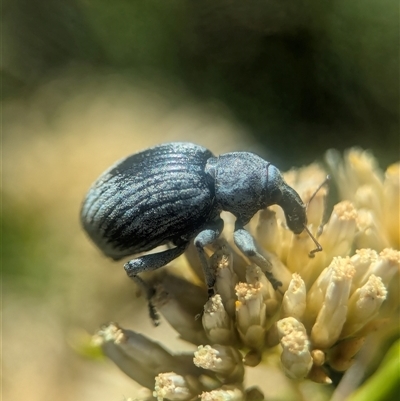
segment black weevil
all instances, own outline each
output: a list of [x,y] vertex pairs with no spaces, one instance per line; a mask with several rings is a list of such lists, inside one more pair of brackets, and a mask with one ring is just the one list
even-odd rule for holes
[[[81,214],[81,220],[84,228],[95,243],[105,254],[115,260],[151,250],[163,244],[172,244],[172,248],[159,252],[138,257],[127,262],[124,267],[128,275],[145,289],[149,303],[151,319],[157,324],[156,312],[150,302],[152,291],[138,275],[142,272],[158,269],[184,253],[192,238],[199,253],[210,296],[215,282],[215,275],[210,266],[203,247],[216,241],[223,229],[223,221],[220,216],[222,210],[230,212],[236,217],[234,233],[234,243],[251,261],[261,267],[275,289],[282,284],[272,276],[270,263],[258,252],[253,237],[244,228],[257,211],[274,204],[283,208],[288,228],[297,235],[307,228],[306,207],[295,190],[286,184],[277,168],[253,153],[245,152],[232,152],[215,157],[207,148],[191,143],[178,142],[158,145],[123,159],[104,172],[91,187],[83,203]],[[310,255],[322,249],[316,242],[317,247]]]

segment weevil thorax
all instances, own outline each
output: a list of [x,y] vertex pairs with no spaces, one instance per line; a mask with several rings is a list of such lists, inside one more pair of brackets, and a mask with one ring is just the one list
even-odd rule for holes
[[206,174],[210,175],[214,181],[216,202],[221,210],[228,211],[235,215],[242,224],[246,224],[258,210],[264,209],[267,205],[266,187],[267,189],[267,174],[268,162],[253,153],[243,152],[232,152],[208,159],[205,169]]
[[306,208],[297,192],[285,182],[278,168],[253,153],[243,152],[232,152],[208,159],[205,170],[214,180],[216,201],[220,209],[231,212],[243,224],[247,224],[257,211],[277,203],[283,209],[289,229],[298,234],[302,232],[306,223]]

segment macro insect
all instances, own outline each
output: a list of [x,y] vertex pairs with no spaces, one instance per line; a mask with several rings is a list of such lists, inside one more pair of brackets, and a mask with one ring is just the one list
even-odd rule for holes
[[124,264],[125,272],[144,289],[149,303],[150,315],[154,323],[158,322],[156,312],[151,303],[152,291],[138,275],[143,272],[158,269],[183,254],[192,240],[198,251],[209,293],[213,294],[215,276],[204,249],[221,235],[224,223],[220,216],[221,211],[231,212],[236,218],[234,230],[234,242],[241,252],[262,269],[276,290],[281,284],[271,273],[271,265],[265,257],[258,252],[254,239],[244,227],[258,211],[276,203],[283,209],[288,227],[296,235],[306,230],[317,246],[309,256],[322,249],[307,229],[306,207],[297,192],[285,182],[278,168],[253,153],[245,152],[231,152],[215,157],[208,149],[192,143],[174,142],[159,145],[129,156],[121,160],[104,172],[90,188],[82,205],[81,214],[82,224],[89,236],[105,255],[115,260],[153,250],[160,245],[169,244],[170,248],[159,252],[137,257]]

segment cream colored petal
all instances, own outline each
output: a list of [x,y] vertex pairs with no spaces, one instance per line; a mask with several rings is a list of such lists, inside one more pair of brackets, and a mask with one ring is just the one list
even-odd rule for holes
[[323,349],[329,347],[335,343],[339,337],[347,316],[347,305],[351,287],[352,277],[354,276],[355,270],[349,258],[335,258],[335,263],[331,265],[332,273],[328,286],[325,293],[325,298],[323,302],[322,307],[318,314],[316,321],[311,330],[311,339],[315,347]]

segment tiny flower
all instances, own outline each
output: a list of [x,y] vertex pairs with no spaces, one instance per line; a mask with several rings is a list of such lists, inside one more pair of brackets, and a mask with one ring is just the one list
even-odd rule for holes
[[327,152],[326,156],[326,160],[332,171],[338,184],[338,188],[342,199],[346,199],[353,200],[357,189],[364,185],[368,185],[372,187],[376,193],[381,193],[383,188],[382,179],[382,174],[377,165],[376,161],[370,153],[356,148],[352,148],[346,152],[342,161],[339,152],[332,150]]
[[244,367],[242,361],[242,355],[234,347],[228,347],[216,344],[212,347],[208,345],[204,346],[199,346],[197,351],[194,354],[194,364],[199,367],[210,370],[216,373],[219,378],[225,383],[232,382],[242,382],[244,375]]
[[379,254],[379,258],[370,264],[369,273],[381,277],[383,283],[388,286],[391,282],[395,275],[399,275],[400,261],[400,252],[393,249],[385,249]]
[[266,319],[266,303],[265,305],[261,287],[262,289],[262,284],[260,283],[253,285],[245,283],[240,283],[235,286],[238,299],[236,303],[236,319],[238,332],[244,344],[253,349],[259,349],[263,346],[265,333]]
[[326,361],[325,354],[324,352],[318,349],[315,349],[311,351],[311,355],[313,360],[313,364],[316,366],[322,366],[325,362]]
[[142,385],[149,388],[153,386],[155,374],[163,371],[173,369],[177,364],[181,365],[183,369],[191,369],[190,364],[184,367],[183,360],[178,361],[173,355],[157,343],[150,340],[144,336],[129,330],[125,330],[112,323],[101,329],[93,339],[96,344],[101,346],[105,354],[112,360],[129,376]]
[[[347,305],[351,287],[351,281],[355,271],[353,266],[350,261],[350,258],[338,258],[334,259],[327,272],[329,277],[325,291],[325,295],[321,307],[311,331],[311,338],[315,346],[321,348],[325,348],[334,344],[339,337],[343,326],[346,320],[348,306]],[[324,287],[318,290],[323,291]],[[325,284],[325,280],[320,282]]]
[[364,284],[368,278],[369,274],[368,270],[371,264],[378,259],[378,254],[375,250],[366,248],[356,250],[355,255],[351,256],[351,261],[355,269],[355,274],[353,278],[353,285],[356,288]]
[[351,202],[344,201],[337,204],[334,208],[328,222],[324,227],[323,231],[318,240],[322,246],[323,252],[317,253],[313,259],[308,258],[308,254],[312,247],[310,237],[304,232],[299,236],[293,238],[291,252],[289,253],[287,263],[291,271],[299,273],[306,284],[306,286],[310,286],[317,278],[321,272],[332,260],[336,256],[347,256],[351,250],[357,228],[356,217],[357,219],[357,212]]
[[291,316],[297,319],[301,319],[302,318],[306,308],[306,289],[305,284],[300,275],[296,273],[292,274],[292,279],[287,290],[284,295],[282,302],[282,315],[285,317]]
[[276,212],[270,208],[266,208],[259,213],[259,217],[258,222],[256,229],[256,236],[261,239],[260,244],[264,249],[270,252],[274,252],[276,254],[281,254],[282,251],[281,246],[284,242],[281,237],[281,231],[278,227],[278,222],[276,216]]
[[382,249],[389,245],[387,238],[382,234],[383,232],[381,222],[373,211],[365,209],[360,209],[358,212],[357,221],[357,225],[359,229],[359,232],[355,239],[355,244],[357,248],[369,248],[374,247],[377,249]]
[[234,289],[239,280],[233,269],[233,255],[228,244],[225,242],[212,256],[210,262],[216,274],[215,292],[220,296],[223,303],[229,316],[233,317],[235,312],[235,305],[236,297]]
[[351,296],[348,303],[348,316],[342,330],[341,337],[346,337],[355,333],[364,326],[378,314],[381,305],[386,298],[387,294],[387,290],[383,284],[381,278],[371,274],[369,277],[367,282],[361,287],[356,289],[356,290]]
[[370,211],[372,214],[370,220],[375,222],[380,229],[377,233],[380,237],[377,243],[368,246],[380,251],[381,244],[388,243],[384,246],[400,249],[400,220],[399,216],[400,192],[400,163],[395,163],[388,167],[385,174],[379,169],[375,160],[370,153],[359,149],[354,148],[347,151],[342,161],[338,152],[334,151],[327,152],[326,160],[336,181],[341,198],[354,202],[356,208]]
[[400,282],[399,278],[400,274],[400,251],[389,248],[387,248],[380,252],[379,257],[374,263],[372,263],[369,269],[370,274],[373,274],[381,278],[383,283],[388,291],[386,302],[382,306],[382,316],[390,316],[399,309],[399,302]]
[[309,343],[307,335],[305,332],[295,331],[283,337],[281,341],[282,350],[281,358],[282,364],[285,371],[288,376],[294,379],[301,379],[307,376],[313,364],[313,361],[309,349]]
[[204,312],[202,318],[203,327],[208,338],[211,342],[226,345],[231,345],[237,342],[237,336],[233,325],[233,321],[229,316],[226,311],[220,295],[216,294],[208,300],[204,307]]
[[231,386],[225,386],[219,389],[208,392],[203,392],[200,397],[200,401],[243,401],[245,396],[242,389]]
[[[324,231],[319,239],[323,247],[326,254],[334,256],[347,256],[350,252],[353,240],[357,227],[356,220],[357,216],[357,212],[352,203],[348,201],[343,201],[335,205],[331,216],[328,222],[324,228]],[[326,257],[329,261],[330,256]]]
[[160,373],[155,379],[155,388],[153,394],[153,396],[157,398],[157,401],[162,401],[166,399],[173,401],[184,401],[188,400],[193,397],[193,393],[190,388],[190,386],[183,376],[175,374],[174,372]]
[[288,376],[294,379],[298,379],[305,378],[308,374],[313,364],[312,357],[310,351],[310,345],[304,325],[292,317],[288,317],[277,322],[277,327],[280,339],[280,343],[282,347],[281,361],[285,372]]
[[303,324],[299,321],[293,317],[290,317],[279,320],[276,325],[277,327],[279,338],[281,339],[285,336],[289,335],[293,332],[301,332],[305,333],[307,331],[306,330]]

